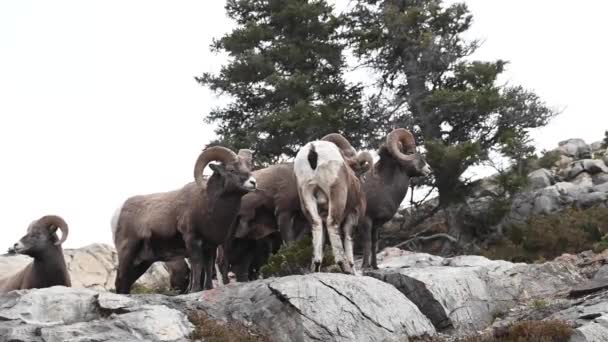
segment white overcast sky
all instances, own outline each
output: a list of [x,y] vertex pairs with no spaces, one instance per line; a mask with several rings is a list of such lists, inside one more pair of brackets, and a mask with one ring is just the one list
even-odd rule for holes
[[[212,128],[203,124],[203,118],[219,100],[195,82],[193,77],[205,71],[216,70],[224,57],[212,55],[208,49],[211,39],[229,30],[233,24],[225,17],[222,0],[166,1],[1,0],[0,5],[0,212],[2,224],[0,231],[0,255],[20,237],[33,219],[49,213],[62,215],[72,227],[66,247],[77,247],[96,242],[111,243],[110,219],[114,211],[128,196],[177,188],[191,180],[193,163],[202,146],[213,137]],[[604,83],[608,79],[605,19],[608,2],[593,0],[576,1],[466,0],[476,19],[470,37],[483,39],[485,43],[475,56],[481,59],[505,59],[511,62],[502,81],[534,89],[549,105],[563,110],[563,114],[534,135],[538,148],[552,148],[561,140],[579,136],[589,142],[599,140],[608,126]]]

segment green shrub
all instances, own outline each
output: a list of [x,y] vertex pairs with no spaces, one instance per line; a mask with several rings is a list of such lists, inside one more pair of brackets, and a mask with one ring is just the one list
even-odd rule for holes
[[497,260],[506,260],[514,262],[529,262],[533,257],[531,256],[519,245],[514,244],[511,240],[505,238],[482,250],[480,254],[490,259]]
[[491,246],[481,253],[485,256],[492,259],[500,259],[518,262],[531,262],[552,259],[564,253],[576,253],[591,249],[598,251],[608,248],[608,238],[604,235],[608,233],[608,209],[596,207],[584,210],[571,208],[551,215],[532,217],[526,224],[507,227],[505,239]]
[[593,245],[593,250],[595,253],[599,253],[607,249],[608,249],[608,234],[607,234],[603,236],[601,240]]
[[[266,278],[274,276],[284,276],[296,274],[309,274],[313,255],[312,238],[309,236],[301,240],[293,242],[287,245],[282,245],[278,252],[270,256],[266,264],[259,269],[262,277]],[[330,248],[325,248],[322,267],[327,267],[334,264],[334,259]]]
[[548,302],[543,299],[536,299],[532,301],[531,306],[536,310],[543,310],[547,308]]
[[195,328],[190,337],[191,341],[229,342],[265,342],[270,340],[267,336],[253,329],[249,329],[243,325],[235,322],[230,322],[226,323],[211,319],[204,312],[192,312],[187,316]]
[[552,150],[554,151],[547,151],[543,152],[543,155],[537,160],[537,164],[539,168],[544,168],[549,169],[555,166],[555,165],[560,159],[560,154],[558,151]]
[[170,296],[174,296],[179,294],[180,293],[176,290],[171,289],[167,287],[149,287],[138,284],[133,284],[131,288],[130,294],[158,294]]

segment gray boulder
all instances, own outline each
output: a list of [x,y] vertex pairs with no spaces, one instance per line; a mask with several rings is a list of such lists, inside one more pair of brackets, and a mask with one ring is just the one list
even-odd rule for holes
[[192,307],[207,312],[212,318],[228,321],[236,321],[246,326],[255,326],[268,333],[274,341],[402,341],[410,337],[424,335],[435,335],[435,330],[428,318],[423,315],[417,307],[393,286],[369,277],[324,273],[317,273],[304,276],[291,276],[230,285],[213,290],[179,297],[196,306]]
[[435,267],[411,268],[386,268],[368,272],[367,274],[395,286],[419,307],[422,312],[427,316],[438,330],[453,328],[460,330],[477,330],[486,327],[493,320],[492,311],[495,305],[488,293],[486,285],[473,268],[460,268],[437,266]]
[[579,188],[583,188],[587,187],[588,188],[592,186],[593,186],[593,180],[592,176],[588,173],[586,172],[582,172],[572,179],[570,179],[570,183],[578,187]]
[[532,172],[527,175],[529,188],[533,190],[536,189],[541,189],[549,186],[555,183],[553,175],[549,170],[542,168]]
[[604,164],[608,166],[608,151],[607,149],[603,156],[603,159],[602,159],[604,163]]
[[608,314],[597,318],[593,320],[593,321],[575,329],[574,333],[571,337],[570,342],[604,342],[608,340]]
[[559,143],[558,151],[565,155],[572,157],[576,159],[591,158],[591,151],[590,147],[586,144],[584,140],[575,138],[574,139],[570,139],[560,142]]
[[593,174],[602,173],[608,173],[608,167],[602,160],[592,159],[587,159],[579,161],[575,163],[581,163],[585,171],[593,175]]
[[572,297],[578,297],[597,292],[608,288],[608,265],[603,265],[605,266],[600,267],[593,277],[589,280],[580,285],[576,286],[570,291],[569,296]]
[[127,341],[188,341],[193,328],[187,317],[179,311],[163,305],[146,305],[134,299],[110,293],[99,293],[93,290],[69,288],[57,286],[46,289],[14,291],[0,295],[0,342],[16,341],[49,342],[61,342],[65,341],[76,342]]
[[562,192],[559,191],[559,187],[552,186],[540,190],[537,192],[533,202],[533,208],[531,214],[534,215],[545,214],[549,214],[558,211],[568,202],[569,202]]
[[558,160],[555,164],[556,167],[561,170],[562,169],[566,169],[574,160],[574,158],[564,155],[560,155],[559,159]]
[[598,185],[597,185],[592,188],[593,191],[600,192],[608,193],[608,183],[603,183]]
[[576,298],[573,302],[564,309],[550,315],[547,319],[556,319],[571,322],[576,328],[571,338],[571,341],[578,342],[589,342],[606,341],[608,336],[608,291],[598,292],[598,293],[580,298]]
[[[479,256],[462,256],[443,259],[440,264],[420,267],[407,267],[413,263],[406,260],[407,255],[400,257],[404,262],[404,267],[386,267],[382,262],[379,270],[368,271],[366,274],[392,284],[414,302],[431,321],[438,330],[454,329],[458,332],[483,329],[493,321],[496,313],[505,311],[521,302],[552,295],[561,291],[567,291],[573,286],[581,283],[584,279],[573,264],[563,261],[540,264],[519,264],[502,261],[495,261]],[[411,259],[417,259],[412,254]]]
[[411,301],[393,286],[370,277],[324,273],[302,276],[293,276],[233,284],[207,291],[181,296],[144,295],[126,296],[84,289],[57,287],[34,290],[14,291],[0,295],[0,342],[16,341],[49,342],[63,341],[80,342],[123,341],[187,341],[194,327],[185,314],[196,310],[219,322],[231,322],[253,328],[277,341],[351,341],[355,340],[378,341],[402,341],[415,336],[437,334],[432,324]]
[[568,181],[570,181],[585,171],[584,167],[582,163],[574,162],[564,169],[559,171],[559,175],[564,179]]
[[590,147],[592,153],[603,150],[603,141],[597,141],[592,143],[588,146]]
[[396,248],[387,248],[378,253],[377,260],[384,267],[414,267],[439,266],[443,262],[444,258],[426,253],[416,253],[403,250]]
[[584,193],[579,195],[576,199],[576,207],[583,209],[587,209],[602,203],[608,201],[608,193],[604,192],[592,192],[590,193]]
[[592,181],[594,185],[598,185],[606,183],[608,183],[608,173],[600,173],[592,176]]

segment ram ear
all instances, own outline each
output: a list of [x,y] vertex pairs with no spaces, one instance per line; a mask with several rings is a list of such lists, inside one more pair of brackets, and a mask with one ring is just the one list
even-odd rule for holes
[[210,169],[215,173],[222,175],[225,173],[225,169],[224,165],[220,164],[209,164]]

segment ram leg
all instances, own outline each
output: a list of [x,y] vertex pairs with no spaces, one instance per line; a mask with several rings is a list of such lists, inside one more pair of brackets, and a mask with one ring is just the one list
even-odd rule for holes
[[205,290],[212,289],[213,287],[212,279],[215,262],[215,258],[216,254],[217,246],[208,246],[203,248],[203,262],[204,278],[203,289]]

